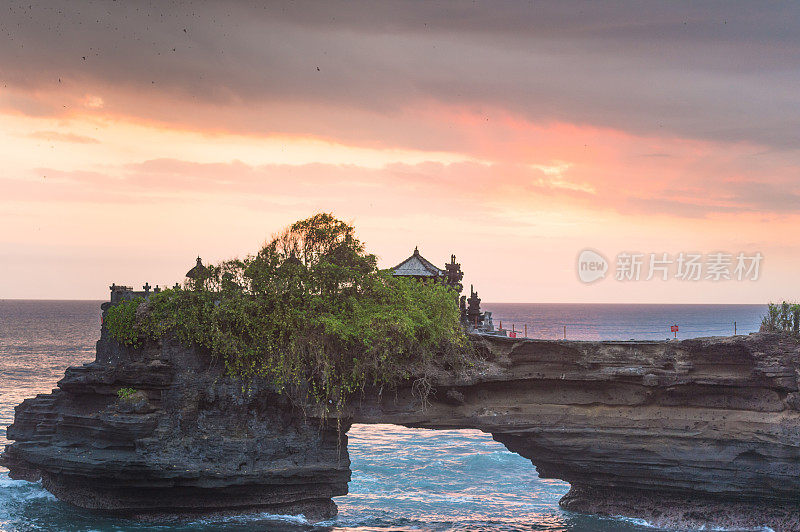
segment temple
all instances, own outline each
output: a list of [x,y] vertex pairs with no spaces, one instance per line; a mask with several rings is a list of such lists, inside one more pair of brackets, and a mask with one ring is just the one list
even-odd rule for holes
[[[436,281],[441,282],[452,288],[459,295],[463,290],[462,282],[464,275],[460,263],[456,263],[456,255],[451,255],[450,262],[445,264],[445,270],[441,269],[421,255],[417,247],[415,247],[413,254],[390,270],[395,277],[408,277],[424,281]],[[469,298],[465,295],[460,295],[460,309],[462,322],[466,328],[476,333],[500,335],[506,335],[504,330],[495,330],[492,321],[491,312],[481,312],[480,305],[480,297],[471,285]]]
[[[163,289],[157,285],[153,288],[147,281],[140,291],[136,291],[130,286],[113,284],[109,287],[111,294],[110,302],[112,305],[124,301],[128,301],[138,297],[145,298],[149,297],[151,293],[159,293]],[[194,287],[196,283],[202,283],[208,278],[210,271],[203,263],[199,255],[196,260],[196,265],[186,272],[186,283],[187,287]],[[180,283],[176,283],[172,288],[177,290],[181,288]]]
[[443,279],[448,275],[446,271],[440,269],[421,255],[417,247],[415,247],[413,254],[408,258],[396,266],[391,268],[393,276],[398,277],[409,277],[421,280],[436,280]]
[[196,260],[196,265],[189,270],[185,275],[189,279],[195,280],[202,279],[208,276],[210,272],[207,267],[203,265],[200,257],[198,256]]
[[416,246],[412,255],[396,266],[390,269],[394,277],[409,277],[421,280],[433,280],[442,282],[451,287],[459,294],[463,289],[462,280],[464,275],[461,269],[460,263],[456,263],[456,256],[452,254],[450,263],[445,264],[445,270],[439,268],[421,255]]

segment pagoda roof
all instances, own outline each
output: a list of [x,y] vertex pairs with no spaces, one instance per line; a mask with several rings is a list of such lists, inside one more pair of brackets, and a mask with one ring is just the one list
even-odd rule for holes
[[445,276],[445,272],[420,255],[418,248],[415,247],[414,253],[410,257],[391,269],[394,276],[432,277]]
[[192,279],[199,279],[207,276],[209,272],[208,268],[202,264],[201,258],[198,255],[196,265],[186,273],[186,277]]

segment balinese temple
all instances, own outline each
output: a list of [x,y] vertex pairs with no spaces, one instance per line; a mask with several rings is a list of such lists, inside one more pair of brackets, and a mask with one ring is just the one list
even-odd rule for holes
[[187,272],[185,276],[190,279],[194,280],[206,278],[208,276],[209,272],[208,268],[202,264],[202,259],[198,256],[196,260],[196,265]]
[[202,259],[198,256],[196,260],[196,265],[186,272],[187,287],[191,289],[197,289],[201,287],[209,276],[210,272],[206,266],[202,264]]
[[411,277],[423,280],[437,280],[446,277],[446,272],[440,269],[428,260],[421,256],[417,247],[415,247],[413,254],[408,258],[393,268],[391,268],[393,276],[400,277]]
[[[460,263],[457,263],[455,255],[451,255],[451,261],[445,265],[445,270],[441,269],[423,257],[415,246],[413,254],[408,258],[393,268],[391,268],[392,274],[399,277],[410,277],[421,280],[427,280],[440,281],[451,287],[460,294],[464,288],[461,283],[464,275]],[[494,330],[491,320],[491,312],[482,313],[480,309],[480,299],[474,289],[470,286],[470,296],[460,296],[460,302],[461,318],[464,324],[477,330],[490,331]]]

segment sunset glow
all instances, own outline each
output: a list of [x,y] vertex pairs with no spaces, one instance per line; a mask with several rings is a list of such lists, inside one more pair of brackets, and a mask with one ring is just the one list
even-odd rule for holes
[[[429,260],[443,263],[454,252],[484,301],[756,303],[793,296],[800,249],[800,155],[797,150],[800,41],[795,35],[782,40],[771,22],[752,23],[746,8],[723,14],[683,8],[665,14],[656,6],[617,18],[597,15],[589,4],[583,14],[568,18],[555,4],[500,12],[483,3],[458,19],[436,2],[412,13],[385,5],[360,18],[357,3],[309,11],[301,6],[252,10],[242,4],[200,5],[163,14],[130,4],[98,3],[80,9],[49,4],[12,6],[0,19],[0,273],[0,298],[105,298],[109,283],[172,285],[199,255],[210,261],[248,254],[284,225],[322,210],[354,223],[360,236],[387,268],[407,257],[416,245]],[[612,282],[583,285],[575,274],[575,256],[588,247],[612,256],[620,252],[760,252],[765,256],[761,278],[754,283]]]

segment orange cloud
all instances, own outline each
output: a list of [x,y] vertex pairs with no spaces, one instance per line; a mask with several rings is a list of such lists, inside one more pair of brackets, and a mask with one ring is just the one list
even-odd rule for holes
[[31,138],[48,141],[55,142],[84,143],[82,144],[97,144],[101,141],[95,138],[71,133],[64,133],[53,131],[36,131],[28,135]]

